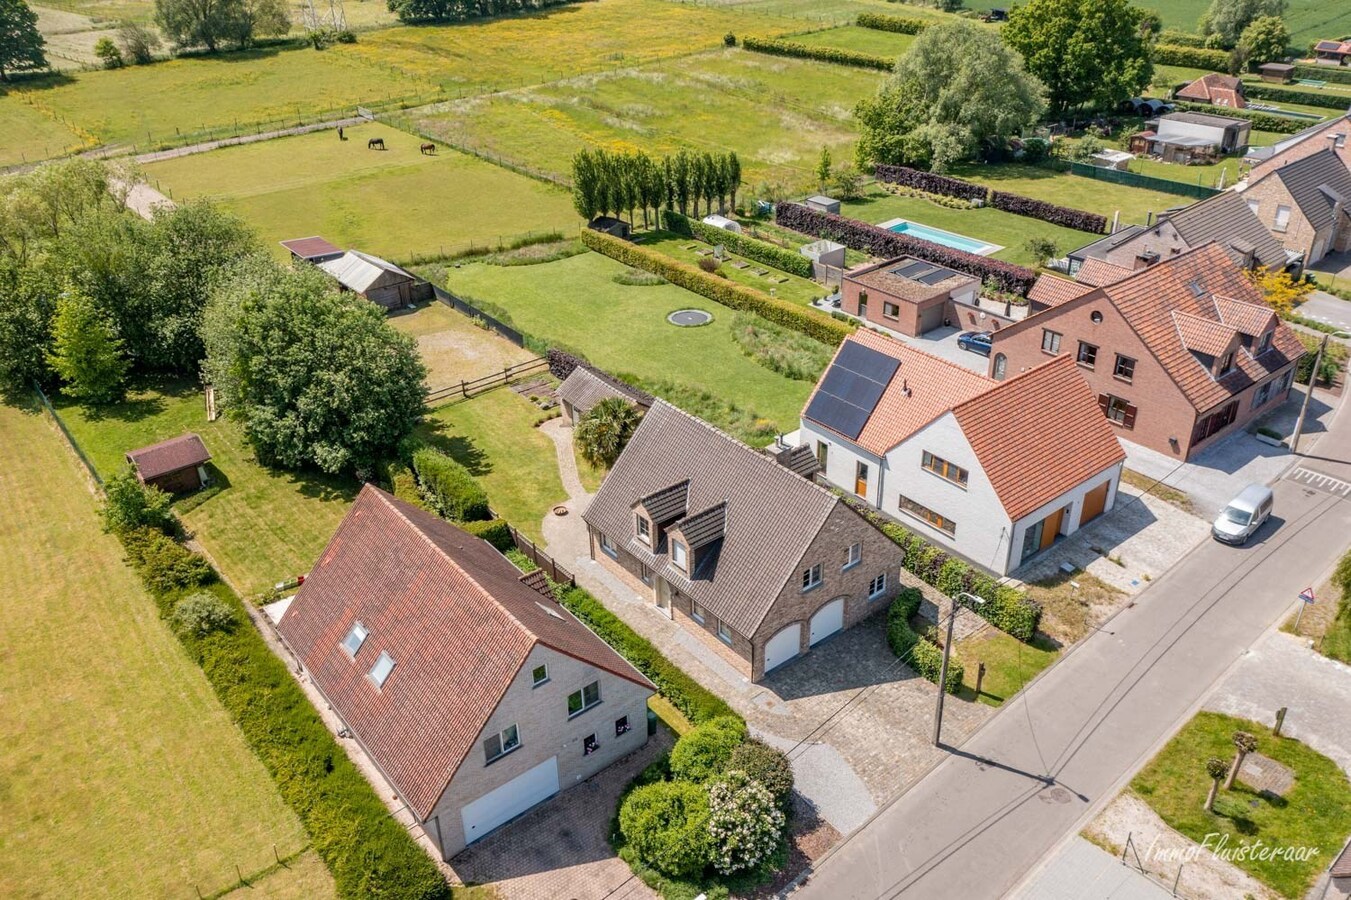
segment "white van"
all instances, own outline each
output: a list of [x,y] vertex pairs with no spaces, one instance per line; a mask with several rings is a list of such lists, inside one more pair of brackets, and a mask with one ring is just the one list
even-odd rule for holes
[[1248,486],[1223,509],[1211,528],[1214,539],[1230,544],[1241,545],[1266,522],[1270,515],[1273,504],[1273,492],[1267,487],[1257,483]]

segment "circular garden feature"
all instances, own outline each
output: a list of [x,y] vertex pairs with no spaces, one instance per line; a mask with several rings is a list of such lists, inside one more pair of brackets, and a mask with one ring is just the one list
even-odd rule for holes
[[709,324],[713,319],[712,313],[699,309],[681,309],[670,313],[667,317],[667,321],[679,327],[694,327]]

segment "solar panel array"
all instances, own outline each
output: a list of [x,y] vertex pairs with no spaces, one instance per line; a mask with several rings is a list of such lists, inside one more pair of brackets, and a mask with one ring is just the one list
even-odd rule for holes
[[827,371],[805,413],[805,417],[853,440],[858,437],[900,364],[898,360],[878,351],[847,340],[836,359]]
[[958,273],[946,268],[921,260],[911,260],[890,270],[892,274],[932,286],[951,277],[957,277]]

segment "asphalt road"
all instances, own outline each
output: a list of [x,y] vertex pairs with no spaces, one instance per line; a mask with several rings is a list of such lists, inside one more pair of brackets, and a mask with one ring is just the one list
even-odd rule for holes
[[1297,313],[1301,316],[1323,322],[1343,330],[1351,330],[1351,301],[1347,301],[1323,291],[1314,291],[1298,308]]
[[[1075,648],[1043,678],[1024,691],[962,747],[829,855],[799,891],[802,898],[992,898],[1004,895],[1053,848],[1114,794],[1192,714],[1228,667],[1294,604],[1299,591],[1331,567],[1351,536],[1351,499],[1293,477],[1277,482],[1273,517],[1244,549],[1206,541],[1138,597],[1136,602]],[[1346,408],[1299,467],[1351,481],[1351,413]]]

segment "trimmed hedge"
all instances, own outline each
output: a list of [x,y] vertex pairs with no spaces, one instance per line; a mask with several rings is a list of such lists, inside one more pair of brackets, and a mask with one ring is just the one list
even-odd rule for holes
[[1220,108],[1212,105],[1173,100],[1174,104],[1178,110],[1194,111],[1246,119],[1251,122],[1254,129],[1286,134],[1294,134],[1305,129],[1312,123],[1308,120],[1302,120],[1244,109],[1225,107]]
[[1095,234],[1103,234],[1107,226],[1107,217],[1094,213],[1062,206],[1012,193],[1000,191],[993,191],[990,196],[990,207],[1000,210]]
[[723,773],[734,753],[747,739],[747,725],[739,716],[723,716],[706,721],[679,738],[672,750],[668,761],[673,779],[699,783],[703,783]]
[[722,244],[732,252],[744,257],[801,277],[810,279],[814,275],[811,260],[797,252],[741,234],[707,225],[701,221],[687,217],[674,210],[666,209],[663,213],[663,224],[666,229],[679,234],[694,235],[712,244]]
[[464,522],[457,525],[463,530],[484,540],[503,553],[516,548],[515,542],[508,524],[505,520],[499,518],[489,520]]
[[1293,78],[1317,80],[1342,84],[1351,84],[1351,68],[1311,65],[1295,65],[1293,71]]
[[1230,59],[1229,53],[1225,51],[1167,44],[1156,44],[1152,50],[1152,59],[1155,64],[1205,69],[1221,72],[1228,71]]
[[[941,672],[942,649],[927,638],[915,632],[910,623],[919,608],[922,598],[921,592],[915,588],[905,588],[898,595],[888,610],[887,621],[887,641],[893,653],[904,660],[915,672],[936,685]],[[956,693],[963,681],[964,667],[956,657],[950,658],[946,682],[943,689],[948,693]]]
[[1206,49],[1206,36],[1199,34],[1170,29],[1165,29],[1158,35],[1158,42],[1165,45],[1201,49]]
[[875,176],[879,181],[898,184],[930,193],[956,197],[969,201],[974,200],[985,201],[991,190],[986,186],[951,177],[936,174],[898,165],[878,164],[875,168]]
[[436,513],[455,522],[466,522],[490,519],[488,495],[463,465],[442,452],[429,447],[424,447],[413,453],[413,468],[417,475],[423,497]]
[[784,202],[776,205],[776,224],[802,233],[831,239],[874,256],[890,258],[906,255],[913,255],[983,280],[991,279],[1003,290],[1025,296],[1037,278],[1037,273],[1031,269],[969,253],[897,233],[861,221],[811,209],[801,204]]
[[582,242],[592,249],[630,266],[659,274],[670,282],[730,308],[752,312],[772,322],[802,333],[831,346],[837,345],[856,329],[850,324],[841,322],[822,312],[753,290],[709,274],[659,252],[639,247],[621,239],[592,230],[584,230],[581,235]]
[[830,63],[889,71],[893,70],[896,58],[879,56],[836,48],[812,46],[783,40],[747,37],[742,40],[742,47],[747,50],[774,55],[815,60]]
[[[1330,109],[1345,112],[1348,106],[1348,100],[1344,95],[1303,92],[1258,82],[1246,82],[1244,86],[1245,94],[1251,99],[1258,99]],[[1314,123],[1306,121],[1306,126]]]
[[865,28],[903,34],[916,35],[927,28],[928,23],[917,19],[874,13],[860,13],[856,19],[856,25]]

